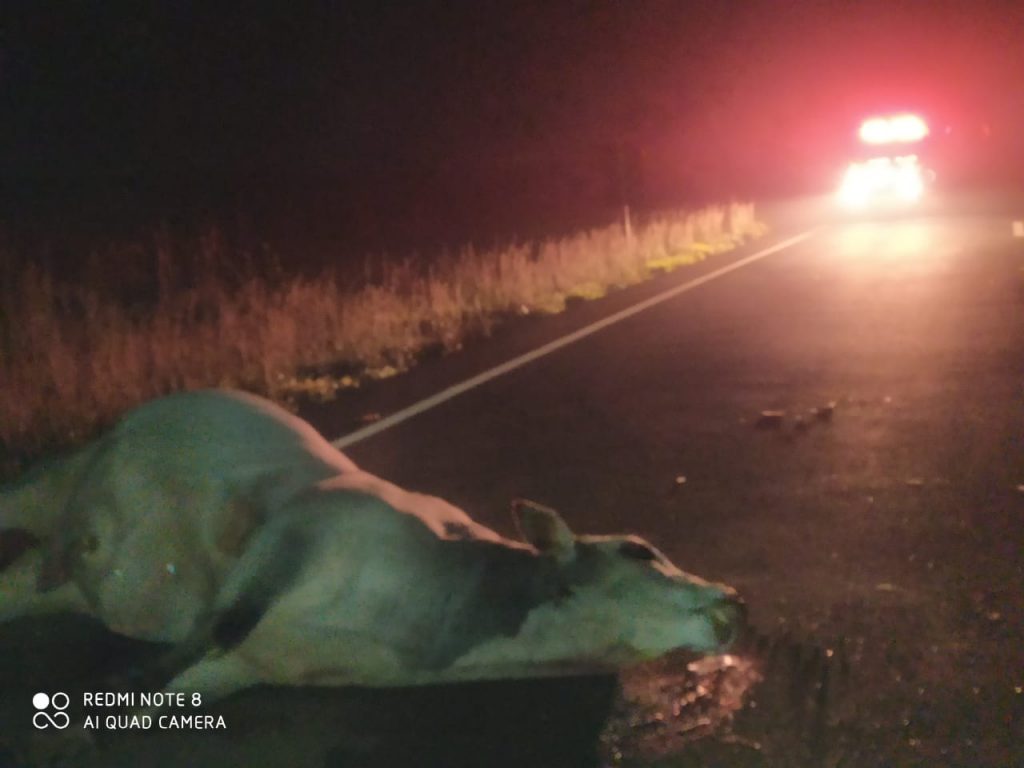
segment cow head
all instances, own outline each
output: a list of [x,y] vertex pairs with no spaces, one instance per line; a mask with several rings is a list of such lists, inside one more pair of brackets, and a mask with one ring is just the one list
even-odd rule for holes
[[558,628],[551,631],[578,643],[581,654],[611,665],[649,659],[680,647],[703,653],[723,652],[739,637],[745,621],[745,608],[732,588],[708,582],[680,570],[666,556],[638,536],[597,536],[575,535],[555,511],[528,501],[513,501],[513,511],[523,537],[541,556],[555,561],[563,595],[547,612],[546,620]]

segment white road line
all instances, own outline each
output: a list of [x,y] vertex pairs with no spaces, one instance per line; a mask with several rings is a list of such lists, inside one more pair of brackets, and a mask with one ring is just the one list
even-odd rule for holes
[[668,290],[609,316],[450,387],[332,442],[335,447],[341,449],[366,439],[401,423],[481,385],[584,338],[596,332],[743,267],[808,239],[816,232],[816,228],[806,231],[686,283]]

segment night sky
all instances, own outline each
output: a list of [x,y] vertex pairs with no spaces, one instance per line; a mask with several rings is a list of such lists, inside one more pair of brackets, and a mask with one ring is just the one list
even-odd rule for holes
[[574,226],[628,203],[642,207],[739,195],[810,190],[829,184],[841,168],[857,119],[879,108],[910,107],[953,129],[974,145],[1016,145],[1024,113],[1024,4],[1017,2],[683,2],[632,0],[408,3],[392,2],[168,2],[125,0],[42,2],[4,2],[0,48],[0,219],[10,227],[30,221],[43,228],[86,222],[101,230],[164,219],[251,220],[274,231],[314,231],[366,245],[407,238],[444,239]]

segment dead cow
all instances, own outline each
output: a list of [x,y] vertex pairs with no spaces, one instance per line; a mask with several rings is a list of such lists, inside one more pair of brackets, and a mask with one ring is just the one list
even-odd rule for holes
[[0,621],[31,613],[70,610],[94,614],[113,631],[138,639],[179,642],[192,631],[198,616],[207,612],[223,580],[267,510],[282,507],[284,500],[321,480],[357,469],[352,462],[328,444],[310,425],[267,400],[240,392],[199,391],[177,394],[147,403],[125,415],[107,434],[68,457],[38,466],[10,486],[0,487],[0,532],[22,529],[43,543],[0,572]]
[[[727,647],[742,627],[742,606],[731,589],[684,574],[648,543],[634,536],[575,536],[556,512],[525,501],[513,505],[525,543],[508,541],[441,499],[404,490],[359,469],[300,420],[255,397],[223,392],[199,392],[157,400],[138,409],[64,471],[72,480],[48,483],[45,473],[0,500],[0,514],[29,527],[24,513],[12,512],[11,499],[28,498],[45,507],[46,487],[62,512],[47,508],[34,532],[49,539],[42,568],[43,586],[77,589],[77,603],[121,633],[176,643],[163,665],[169,691],[202,692],[204,703],[256,683],[393,686],[609,670],[681,647],[710,653]],[[148,434],[147,426],[160,423],[167,434]],[[53,524],[63,514],[69,523]]]

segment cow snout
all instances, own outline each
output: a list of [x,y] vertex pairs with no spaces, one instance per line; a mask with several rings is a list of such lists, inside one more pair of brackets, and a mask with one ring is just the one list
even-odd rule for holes
[[747,609],[745,603],[738,597],[733,595],[723,599],[710,609],[710,616],[715,636],[718,641],[723,647],[732,645],[740,638],[747,625]]

